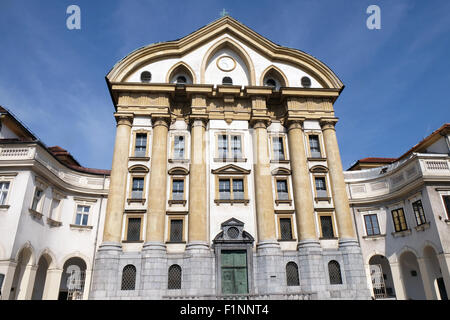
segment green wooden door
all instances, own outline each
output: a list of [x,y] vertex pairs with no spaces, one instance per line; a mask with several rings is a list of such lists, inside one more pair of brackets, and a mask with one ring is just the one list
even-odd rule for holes
[[222,286],[222,294],[244,294],[248,293],[247,265],[247,254],[245,250],[224,250],[221,254],[221,264]]

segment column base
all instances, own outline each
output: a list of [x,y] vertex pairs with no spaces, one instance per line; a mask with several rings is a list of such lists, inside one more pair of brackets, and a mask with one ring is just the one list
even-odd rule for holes
[[117,242],[103,242],[99,247],[97,252],[100,254],[110,254],[117,255],[121,253],[122,251],[122,247],[121,243]]
[[308,250],[308,251],[312,250],[316,251],[320,251],[322,250],[319,242],[317,239],[303,239],[305,240],[301,240],[298,242],[297,249],[299,251],[304,250]]

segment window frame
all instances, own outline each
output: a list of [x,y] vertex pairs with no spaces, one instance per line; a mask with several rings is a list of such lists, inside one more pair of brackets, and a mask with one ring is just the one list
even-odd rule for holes
[[[166,242],[168,244],[185,244],[186,242],[186,215],[181,215],[173,214],[175,215],[171,215],[167,216],[167,224],[166,231],[167,229]],[[171,241],[172,221],[173,220],[181,220],[182,222],[182,240],[180,241]]]
[[[411,204],[415,218],[416,224],[417,226],[421,226],[427,223],[429,221],[427,221],[423,206],[422,199],[419,199],[415,201],[411,203]],[[415,204],[418,204],[416,203],[420,203],[421,212],[417,213]],[[422,219],[423,217],[423,221]],[[420,222],[419,220],[420,218]]]
[[[278,237],[278,241],[281,242],[297,241],[295,231],[293,219],[293,214],[277,214],[277,227]],[[281,225],[281,219],[289,219],[290,221],[291,235],[291,239],[284,239],[282,238]]]
[[[189,143],[189,133],[184,131],[172,131],[174,132],[170,132],[170,156],[168,161],[171,162],[187,162],[189,159],[190,146]],[[175,155],[175,138],[180,136],[184,137],[184,149],[183,158],[176,158]]]
[[[378,214],[374,213],[370,213],[366,214],[362,214],[366,233],[366,236],[371,237],[381,236],[381,231],[378,219]],[[369,229],[367,223],[366,217],[372,217],[374,216],[377,224],[378,233],[375,233],[369,234]],[[373,226],[373,222],[371,218],[369,218],[372,227],[372,231],[374,229]]]
[[[327,200],[329,203],[331,200],[330,191],[329,189],[328,178],[326,173],[313,173],[312,177],[314,189],[314,197],[316,202],[320,200]],[[326,194],[326,196],[319,196],[318,193],[316,181],[316,179],[322,179],[323,177]]]
[[[319,239],[322,240],[334,240],[338,239],[338,234],[336,226],[335,216],[334,212],[317,212],[317,222],[319,229]],[[323,236],[323,232],[322,228],[321,217],[323,217],[324,216],[328,216],[331,218],[332,226],[333,237],[332,238],[326,237]]]
[[[173,205],[174,204],[183,204],[181,205],[185,206],[187,202],[186,197],[187,180],[185,174],[184,176],[176,175],[172,175],[174,176],[170,176],[170,187],[169,185],[170,190],[168,202],[169,206]],[[183,181],[183,194],[182,199],[174,199],[173,196],[174,194],[173,189],[173,185],[175,180],[178,180]]]
[[[2,197],[3,201],[3,203],[0,202],[0,208],[9,208],[9,204],[8,206],[9,200],[9,196],[11,192],[12,180],[8,179],[3,178],[5,177],[0,177],[0,184],[7,183],[8,183],[8,188],[6,191],[6,196]],[[1,190],[0,189],[0,194],[4,194],[5,191]]]
[[[33,195],[29,209],[29,213],[35,217],[35,218],[40,219],[43,217],[43,212],[45,200],[45,192],[48,188],[48,184],[41,178],[39,176],[35,176],[35,186],[33,190]],[[34,200],[35,200],[36,190],[41,190],[42,194],[38,201],[36,205],[36,208],[33,208]]]
[[[275,202],[277,206],[281,204],[285,204],[292,205],[292,200],[291,191],[290,180],[288,176],[274,176],[274,184],[275,198]],[[280,181],[284,181],[286,182],[287,192],[287,199],[280,199],[278,189],[278,182]]]
[[[273,133],[269,135],[270,156],[270,162],[273,163],[289,163],[290,161],[289,154],[287,146],[287,142],[286,134],[282,133],[277,133],[275,134]],[[280,139],[282,140],[282,144],[284,156],[284,159],[276,159],[274,146],[274,140],[275,138]]]
[[[314,130],[313,131],[309,131],[305,132],[306,143],[307,145],[306,151],[307,155],[307,160],[316,160],[320,159],[321,160],[326,158],[325,150],[323,142],[323,136],[322,131]],[[319,147],[320,151],[320,157],[313,157],[312,152],[311,154],[310,136],[317,136],[318,138]]]
[[[124,233],[122,241],[124,243],[141,243],[145,240],[143,240],[144,233],[143,235],[144,219],[144,215],[142,214],[127,214],[129,213],[125,214],[125,220]],[[141,221],[140,223],[139,240],[129,240],[128,236],[129,228],[129,220],[132,219],[140,219]]]
[[[447,217],[446,221],[450,221],[450,194],[442,194],[441,197],[444,209],[447,215]],[[449,206],[447,206],[445,198],[449,199]]]
[[[147,172],[137,172],[131,171],[129,175],[129,179],[128,194],[127,203],[129,204],[133,202],[134,203],[141,203],[142,205],[146,202],[147,188]],[[143,178],[143,183],[142,198],[133,198],[132,194],[133,192],[133,182],[135,178]]]
[[[136,159],[140,160],[143,159],[149,160],[150,149],[149,151],[150,144],[151,130],[139,129],[137,130],[133,130],[132,134],[132,138],[133,144],[132,142],[131,156],[129,157],[131,160]],[[146,134],[147,138],[146,139],[146,144],[145,155],[143,156],[136,156],[136,147],[137,135],[139,134]]]
[[[92,229],[93,227],[92,223],[93,221],[94,210],[95,204],[97,201],[97,199],[80,198],[74,197],[74,205],[72,222],[70,225],[70,227],[78,229]],[[87,225],[80,225],[76,224],[76,222],[77,210],[78,206],[86,206],[90,207],[90,209],[88,215]]]
[[[245,157],[245,148],[244,144],[245,140],[245,133],[241,132],[217,131],[214,133],[215,141],[215,155],[214,162],[246,162],[247,160]],[[234,136],[240,137],[241,154],[241,158],[233,157],[232,141]],[[227,142],[226,157],[220,157],[219,150],[219,136],[227,136]]]
[[[221,203],[232,203],[230,204],[239,203],[243,203],[247,205],[249,201],[248,194],[248,190],[247,175],[215,175],[215,199],[214,201],[217,205]],[[220,193],[219,186],[220,180],[230,180],[230,199],[220,199]],[[243,180],[243,199],[235,199],[234,195],[233,186],[234,185],[233,180]]]
[[[391,215],[394,227],[394,232],[401,232],[409,230],[408,225],[406,218],[405,212],[403,208],[404,207],[397,207],[399,208],[393,209],[391,211]],[[397,226],[395,217],[394,216],[394,212],[398,212],[401,210],[405,226],[404,230],[401,226],[400,218],[399,220],[398,223],[399,221],[400,230],[397,230]]]

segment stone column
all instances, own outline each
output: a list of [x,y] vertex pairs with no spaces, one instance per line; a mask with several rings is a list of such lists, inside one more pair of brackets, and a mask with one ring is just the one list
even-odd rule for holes
[[268,121],[259,120],[254,122],[254,147],[255,151],[254,168],[255,192],[255,200],[257,221],[258,239],[258,243],[262,244],[266,242],[273,243],[277,243],[276,238],[274,211],[272,188],[272,178],[270,170],[270,164],[267,129]]
[[299,246],[310,245],[318,245],[318,239],[315,226],[314,217],[314,205],[307,160],[304,144],[304,135],[301,123],[300,121],[288,121],[288,141],[292,174],[293,193],[293,197],[296,213],[296,220]]
[[58,300],[60,284],[63,271],[62,269],[48,269],[47,272],[43,295],[42,299],[45,300]]
[[427,259],[425,258],[419,258],[417,259],[419,266],[420,273],[422,280],[422,282],[424,287],[425,295],[427,300],[437,300],[436,292],[435,291],[434,286],[433,279],[430,272],[429,267],[427,263]]
[[188,236],[188,247],[195,246],[202,246],[209,249],[208,242],[207,207],[207,181],[206,170],[205,147],[205,119],[197,119],[193,118],[191,125],[191,157],[189,183],[189,213]]
[[394,285],[395,292],[397,301],[398,300],[406,300],[406,295],[400,268],[400,264],[397,262],[393,263],[390,263],[391,272]]
[[448,298],[449,296],[450,298],[450,253],[442,253],[437,255],[439,263],[446,290]]
[[335,210],[339,236],[340,245],[347,242],[356,243],[356,236],[350,212],[348,197],[345,186],[342,164],[335,131],[335,124],[336,120],[332,119],[323,119],[321,122],[327,158],[331,188]]
[[110,243],[120,244],[121,238],[122,219],[124,210],[126,194],[126,183],[128,171],[127,169],[128,165],[131,129],[133,120],[133,114],[126,114],[116,113],[115,116],[117,122],[116,135],[113,158],[106,212],[103,240],[103,245]]
[[166,207],[167,198],[166,194],[167,186],[167,148],[168,126],[169,118],[158,117],[153,119],[153,127],[152,150],[149,189],[147,201],[148,205],[146,232],[146,242],[143,249],[156,249],[165,251],[164,238],[165,225]]

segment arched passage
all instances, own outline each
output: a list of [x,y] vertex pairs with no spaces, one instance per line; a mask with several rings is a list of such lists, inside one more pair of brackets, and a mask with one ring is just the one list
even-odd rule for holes
[[448,300],[448,298],[439,263],[436,252],[434,248],[430,246],[426,246],[423,252],[424,258],[424,262],[426,266],[427,275],[430,287],[430,293],[433,299]]
[[395,297],[395,293],[393,280],[391,270],[388,259],[382,255],[373,255],[369,261],[370,273],[373,291],[375,299]]
[[85,261],[81,258],[77,257],[73,257],[64,262],[63,272],[61,280],[58,300],[82,300],[84,291],[86,271],[87,267]]
[[33,265],[34,263],[32,247],[26,246],[22,248],[17,257],[17,263],[14,275],[9,298],[11,300],[29,300],[31,297],[34,282],[35,274],[35,268]]
[[406,299],[411,300],[425,300],[426,298],[421,274],[417,258],[415,254],[410,251],[406,251],[401,254],[399,261],[400,261],[400,265],[403,283],[404,284]]
[[42,300],[46,281],[47,279],[47,272],[50,265],[52,261],[52,259],[49,255],[45,254],[43,254],[40,258],[38,262],[38,267],[36,272],[36,276],[32,295],[32,300]]

